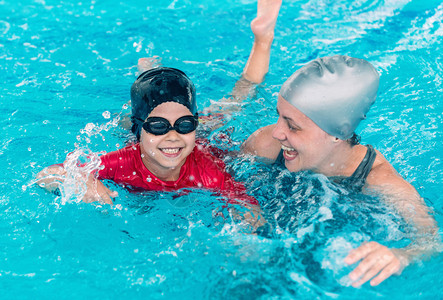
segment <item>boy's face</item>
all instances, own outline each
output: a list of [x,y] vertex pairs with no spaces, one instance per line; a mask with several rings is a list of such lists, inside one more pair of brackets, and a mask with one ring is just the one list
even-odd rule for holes
[[[142,128],[140,139],[140,147],[142,156],[142,160],[145,166],[155,175],[160,179],[166,181],[173,181],[177,180],[182,166],[185,162],[188,155],[192,152],[195,145],[195,131],[185,134],[179,134],[176,130],[171,130],[163,135],[155,135],[148,132]],[[172,127],[175,121],[181,117],[193,115],[189,109],[179,103],[171,102],[166,102],[156,107],[150,114],[149,117],[160,117],[168,120]]]

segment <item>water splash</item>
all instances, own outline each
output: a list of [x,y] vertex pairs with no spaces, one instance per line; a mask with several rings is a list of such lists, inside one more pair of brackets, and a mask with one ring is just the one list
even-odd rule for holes
[[99,153],[96,153],[87,148],[78,148],[68,155],[63,165],[63,167],[66,172],[63,183],[59,188],[61,196],[61,204],[76,202],[81,202],[88,190],[87,183],[91,174],[94,174],[100,167],[101,161],[99,157]]
[[102,115],[105,119],[110,119],[107,123],[101,124],[87,123],[84,128],[80,130],[80,135],[77,136],[77,140],[80,142],[75,145],[80,147],[81,143],[91,144],[91,137],[100,137],[104,142],[106,139],[102,132],[108,132],[109,130],[117,127],[122,117],[123,112],[127,107],[125,104],[122,109],[115,117],[111,119],[111,113],[108,111],[103,112]]
[[[104,151],[100,152],[93,152],[88,146],[91,142],[91,138],[96,137],[101,137],[104,142],[106,139],[103,133],[119,126],[119,122],[123,113],[127,108],[126,103],[115,117],[111,119],[111,113],[108,111],[103,112],[102,116],[106,119],[110,119],[109,121],[103,124],[98,124],[90,123],[86,124],[84,128],[80,130],[80,135],[77,136],[78,143],[75,143],[76,148],[73,152],[69,153],[63,165],[63,167],[66,172],[63,183],[60,187],[61,201],[62,204],[73,202],[78,202],[82,201],[87,192],[97,193],[96,188],[92,191],[88,191],[88,181],[91,175],[96,173],[101,168],[101,161],[99,156],[106,153]],[[96,194],[97,198],[100,195]]]
[[106,140],[104,133],[119,126],[119,122],[123,113],[127,108],[126,103],[115,117],[111,119],[111,113],[108,111],[102,112],[103,119],[110,119],[108,122],[101,124],[87,123],[84,128],[80,130],[80,134],[76,137],[78,142],[74,144],[76,149],[68,154],[60,170],[54,174],[47,173],[47,176],[33,180],[27,185],[22,186],[23,191],[32,185],[37,184],[41,187],[45,186],[42,180],[48,179],[58,185],[57,189],[59,196],[58,198],[61,205],[68,203],[77,203],[82,201],[86,198],[100,199],[97,190],[97,179],[90,177],[95,175],[101,168],[101,162],[100,155],[105,154],[105,151],[95,152],[90,149],[91,139],[99,137],[104,141]]

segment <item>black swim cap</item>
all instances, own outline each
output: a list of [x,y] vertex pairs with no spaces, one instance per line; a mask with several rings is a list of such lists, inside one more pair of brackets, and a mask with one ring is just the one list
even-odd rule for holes
[[139,141],[143,123],[154,108],[163,103],[168,102],[175,102],[183,105],[189,109],[194,116],[197,112],[196,97],[196,93],[194,85],[191,80],[187,77],[185,73],[177,69],[165,67],[158,67],[144,72],[138,77],[131,87],[132,123],[132,131]]

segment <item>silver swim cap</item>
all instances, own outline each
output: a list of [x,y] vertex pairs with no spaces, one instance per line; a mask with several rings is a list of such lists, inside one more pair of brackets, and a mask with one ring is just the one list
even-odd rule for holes
[[310,62],[290,76],[283,85],[280,91],[280,95],[309,118],[327,133],[343,140],[350,138],[361,120],[365,118],[370,107],[375,101],[379,83],[379,76],[375,68],[367,61],[347,56],[336,56],[319,58]]

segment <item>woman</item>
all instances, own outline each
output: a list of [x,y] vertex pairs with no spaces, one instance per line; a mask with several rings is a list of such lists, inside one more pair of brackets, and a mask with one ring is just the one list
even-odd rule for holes
[[[400,249],[390,249],[376,242],[366,243],[350,252],[344,261],[349,264],[361,262],[349,275],[354,287],[360,286],[369,280],[371,285],[377,285],[394,273],[400,273],[402,269],[415,259],[434,252],[439,245],[438,229],[434,220],[428,213],[428,208],[413,186],[402,178],[380,152],[369,145],[362,146],[354,132],[360,122],[365,116],[376,97],[379,81],[378,73],[372,65],[364,60],[343,56],[335,56],[316,59],[295,72],[283,85],[278,96],[277,109],[279,116],[277,123],[259,129],[250,136],[242,147],[244,152],[263,157],[280,164],[284,164],[289,171],[296,172],[303,170],[308,170],[326,175],[330,180],[365,193],[378,193],[387,202],[392,203],[405,219],[416,226],[421,236],[407,247]],[[269,14],[255,21],[260,24],[261,36],[265,31],[267,38],[257,45],[257,38],[242,77],[256,84],[261,82],[268,69],[270,51],[277,14]],[[278,11],[282,1],[263,1],[268,3],[267,11]]]

